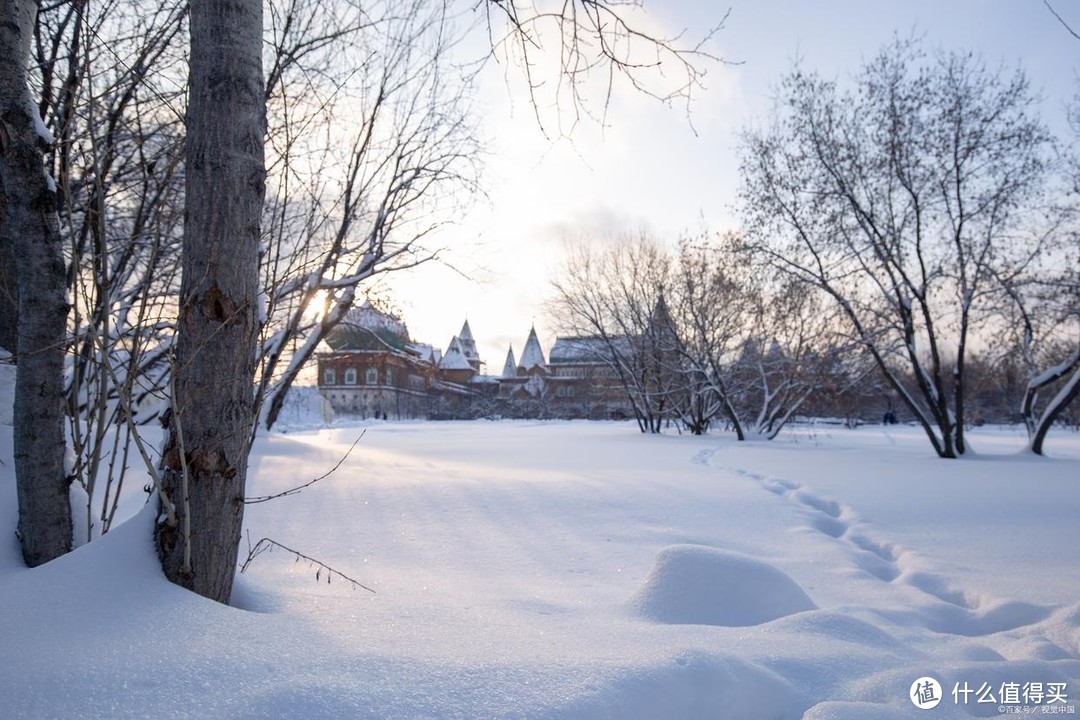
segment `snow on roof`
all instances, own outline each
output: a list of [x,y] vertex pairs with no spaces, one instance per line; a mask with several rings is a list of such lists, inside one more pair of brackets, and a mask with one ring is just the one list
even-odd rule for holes
[[516,363],[513,351],[511,345],[508,349],[508,351],[501,377],[506,378],[510,378],[516,376]]
[[408,337],[408,331],[404,323],[397,317],[390,313],[381,311],[371,303],[367,298],[361,306],[352,308],[347,312],[342,323],[372,330],[386,329],[393,333],[402,337]]
[[460,341],[458,337],[454,336],[451,341],[439,363],[439,368],[446,370],[473,370],[473,366],[469,362],[462,349]]
[[463,325],[461,332],[457,337],[462,351],[467,359],[479,363],[479,353],[467,319]]
[[534,367],[546,368],[546,362],[535,331],[535,328],[531,328],[518,367],[526,371]]
[[[550,350],[549,360],[551,364],[602,362],[607,361],[612,355],[612,349],[607,339],[597,336],[573,336],[565,337],[559,336]],[[618,347],[623,338],[610,338],[610,343]]]
[[434,347],[429,344],[423,343],[411,343],[408,347],[420,357],[423,361],[435,364],[441,359],[441,355]]

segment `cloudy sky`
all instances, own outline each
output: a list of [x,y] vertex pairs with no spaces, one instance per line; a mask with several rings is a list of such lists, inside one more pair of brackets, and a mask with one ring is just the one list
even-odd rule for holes
[[[706,48],[729,63],[711,64],[688,121],[684,106],[669,107],[625,88],[616,88],[604,125],[586,120],[568,138],[550,139],[537,125],[524,83],[501,63],[489,63],[479,90],[485,136],[490,139],[484,182],[488,195],[440,240],[451,249],[445,257],[457,270],[434,264],[395,278],[388,290],[416,339],[444,348],[467,317],[489,372],[500,373],[509,343],[519,355],[531,324],[535,324],[546,353],[558,330],[542,307],[568,237],[612,238],[621,231],[646,227],[659,237],[675,241],[681,233],[732,226],[731,208],[738,184],[735,132],[769,113],[773,86],[797,58],[806,67],[840,79],[849,77],[895,35],[924,37],[926,48],[977,51],[990,65],[1023,66],[1042,98],[1045,119],[1058,130],[1064,122],[1064,103],[1080,86],[1080,44],[1040,0],[734,0],[725,24]],[[649,26],[659,34],[697,40],[722,19],[729,6],[712,0],[645,0]],[[1080,31],[1080,1],[1049,0],[1072,29]]]

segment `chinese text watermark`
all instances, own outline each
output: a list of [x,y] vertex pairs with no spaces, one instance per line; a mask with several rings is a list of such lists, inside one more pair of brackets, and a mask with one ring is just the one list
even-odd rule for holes
[[[997,684],[987,682],[971,683],[963,681],[954,683],[950,694],[953,705],[996,705],[999,714],[1033,715],[1076,715],[1076,706],[1070,703],[1068,684],[1064,682],[1004,682]],[[934,708],[946,698],[940,683],[932,677],[925,676],[917,679],[910,687],[909,698],[916,707],[927,710]]]

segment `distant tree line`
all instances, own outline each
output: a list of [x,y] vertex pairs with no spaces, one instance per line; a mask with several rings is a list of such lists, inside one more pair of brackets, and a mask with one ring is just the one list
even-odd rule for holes
[[753,269],[750,249],[739,234],[687,238],[673,251],[643,231],[637,235],[609,238],[604,244],[577,244],[554,284],[553,311],[566,329],[603,339],[606,364],[623,385],[642,432],[657,432],[672,424],[698,435],[717,427],[729,427],[740,440],[756,437],[772,440],[794,416],[814,413],[839,414],[854,422],[864,409],[841,408],[841,398],[853,398],[857,388],[867,388],[868,360],[857,352],[820,296],[765,267]]

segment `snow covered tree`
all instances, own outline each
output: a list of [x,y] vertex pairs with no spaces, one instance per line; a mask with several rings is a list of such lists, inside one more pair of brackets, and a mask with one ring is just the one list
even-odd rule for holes
[[978,317],[1001,290],[995,277],[1006,268],[1024,266],[1042,247],[1021,230],[1037,208],[1049,164],[1050,137],[1033,112],[1033,97],[1022,71],[1005,75],[989,70],[975,56],[943,53],[927,58],[915,44],[897,41],[864,66],[852,91],[843,91],[836,83],[796,69],[780,85],[778,107],[769,126],[744,133],[741,202],[746,225],[757,247],[775,267],[825,292],[840,309],[854,338],[870,352],[881,372],[923,428],[938,455],[951,459],[965,453],[965,362]]
[[683,421],[693,430],[710,417],[726,419],[739,440],[774,438],[817,388],[829,345],[835,336],[835,317],[823,307],[815,291],[755,263],[741,235],[733,232],[713,238],[705,237],[684,240],[678,253],[672,291],[683,356],[681,371],[687,377],[692,422]]
[[672,364],[678,355],[666,317],[670,318],[664,300],[664,290],[670,279],[670,259],[665,249],[645,231],[636,235],[611,238],[601,247],[583,241],[572,247],[553,284],[552,311],[566,330],[576,334],[598,338],[606,350],[598,360],[606,364],[625,391],[641,432],[659,432],[665,420],[671,419],[683,386]]
[[745,276],[749,313],[743,329],[743,344],[730,369],[729,391],[733,393],[732,403],[740,411],[744,427],[757,438],[773,440],[791,419],[818,390],[826,375],[830,348],[835,349],[837,317],[824,303],[815,289],[789,279],[771,277],[763,274]]
[[683,370],[688,387],[687,406],[683,412],[684,420],[690,430],[697,434],[705,432],[713,422],[722,417],[729,423],[739,440],[745,439],[746,434],[743,421],[734,403],[735,394],[730,386],[729,362],[744,332],[748,294],[743,292],[738,269],[740,261],[734,254],[720,251],[705,237],[684,240],[680,245],[675,268],[671,294],[682,341],[680,348],[684,358]]
[[756,267],[738,235],[685,239],[674,253],[644,233],[638,236],[612,239],[601,246],[580,243],[573,247],[553,286],[552,310],[567,331],[599,339],[607,349],[602,358],[622,385],[642,431],[658,432],[670,420],[699,435],[723,418],[741,440],[757,438],[773,439],[814,390],[825,363],[825,352],[835,337],[835,317],[823,309],[813,291],[782,276],[774,279],[765,268]]
[[1080,159],[1076,145],[1080,140],[1080,96],[1073,98],[1069,114],[1073,145],[1066,157],[1065,172],[1068,199],[1060,225],[1051,229],[1052,242],[1033,267],[1001,277],[1009,301],[1007,305],[1018,319],[1011,327],[1019,327],[1019,356],[1028,375],[1028,382],[1021,402],[1020,413],[1027,429],[1031,450],[1041,455],[1047,434],[1052,426],[1080,396],[1080,228],[1076,226],[1077,200],[1080,196]]
[[1000,313],[1004,316],[1004,337],[1012,337],[1012,359],[1017,359],[1027,379],[1019,403],[1019,414],[1027,429],[1030,449],[1037,454],[1043,454],[1046,436],[1054,424],[1080,395],[1080,251],[1075,228],[1071,228],[1062,234],[1069,247],[1056,247],[1047,252],[1047,261],[1001,279],[1005,295]]
[[52,140],[41,121],[29,85],[28,70],[37,3],[30,0],[3,0],[0,14],[0,120],[0,182],[3,199],[0,252],[6,259],[14,256],[15,283],[8,277],[0,293],[15,290],[17,309],[15,352],[17,367],[14,413],[17,420],[14,433],[14,453],[19,509],[19,535],[25,562],[30,566],[40,565],[70,550],[72,540],[72,517],[68,497],[70,481],[64,466],[62,381],[67,304],[64,292],[64,269],[58,224],[56,187],[44,167],[44,151]]

